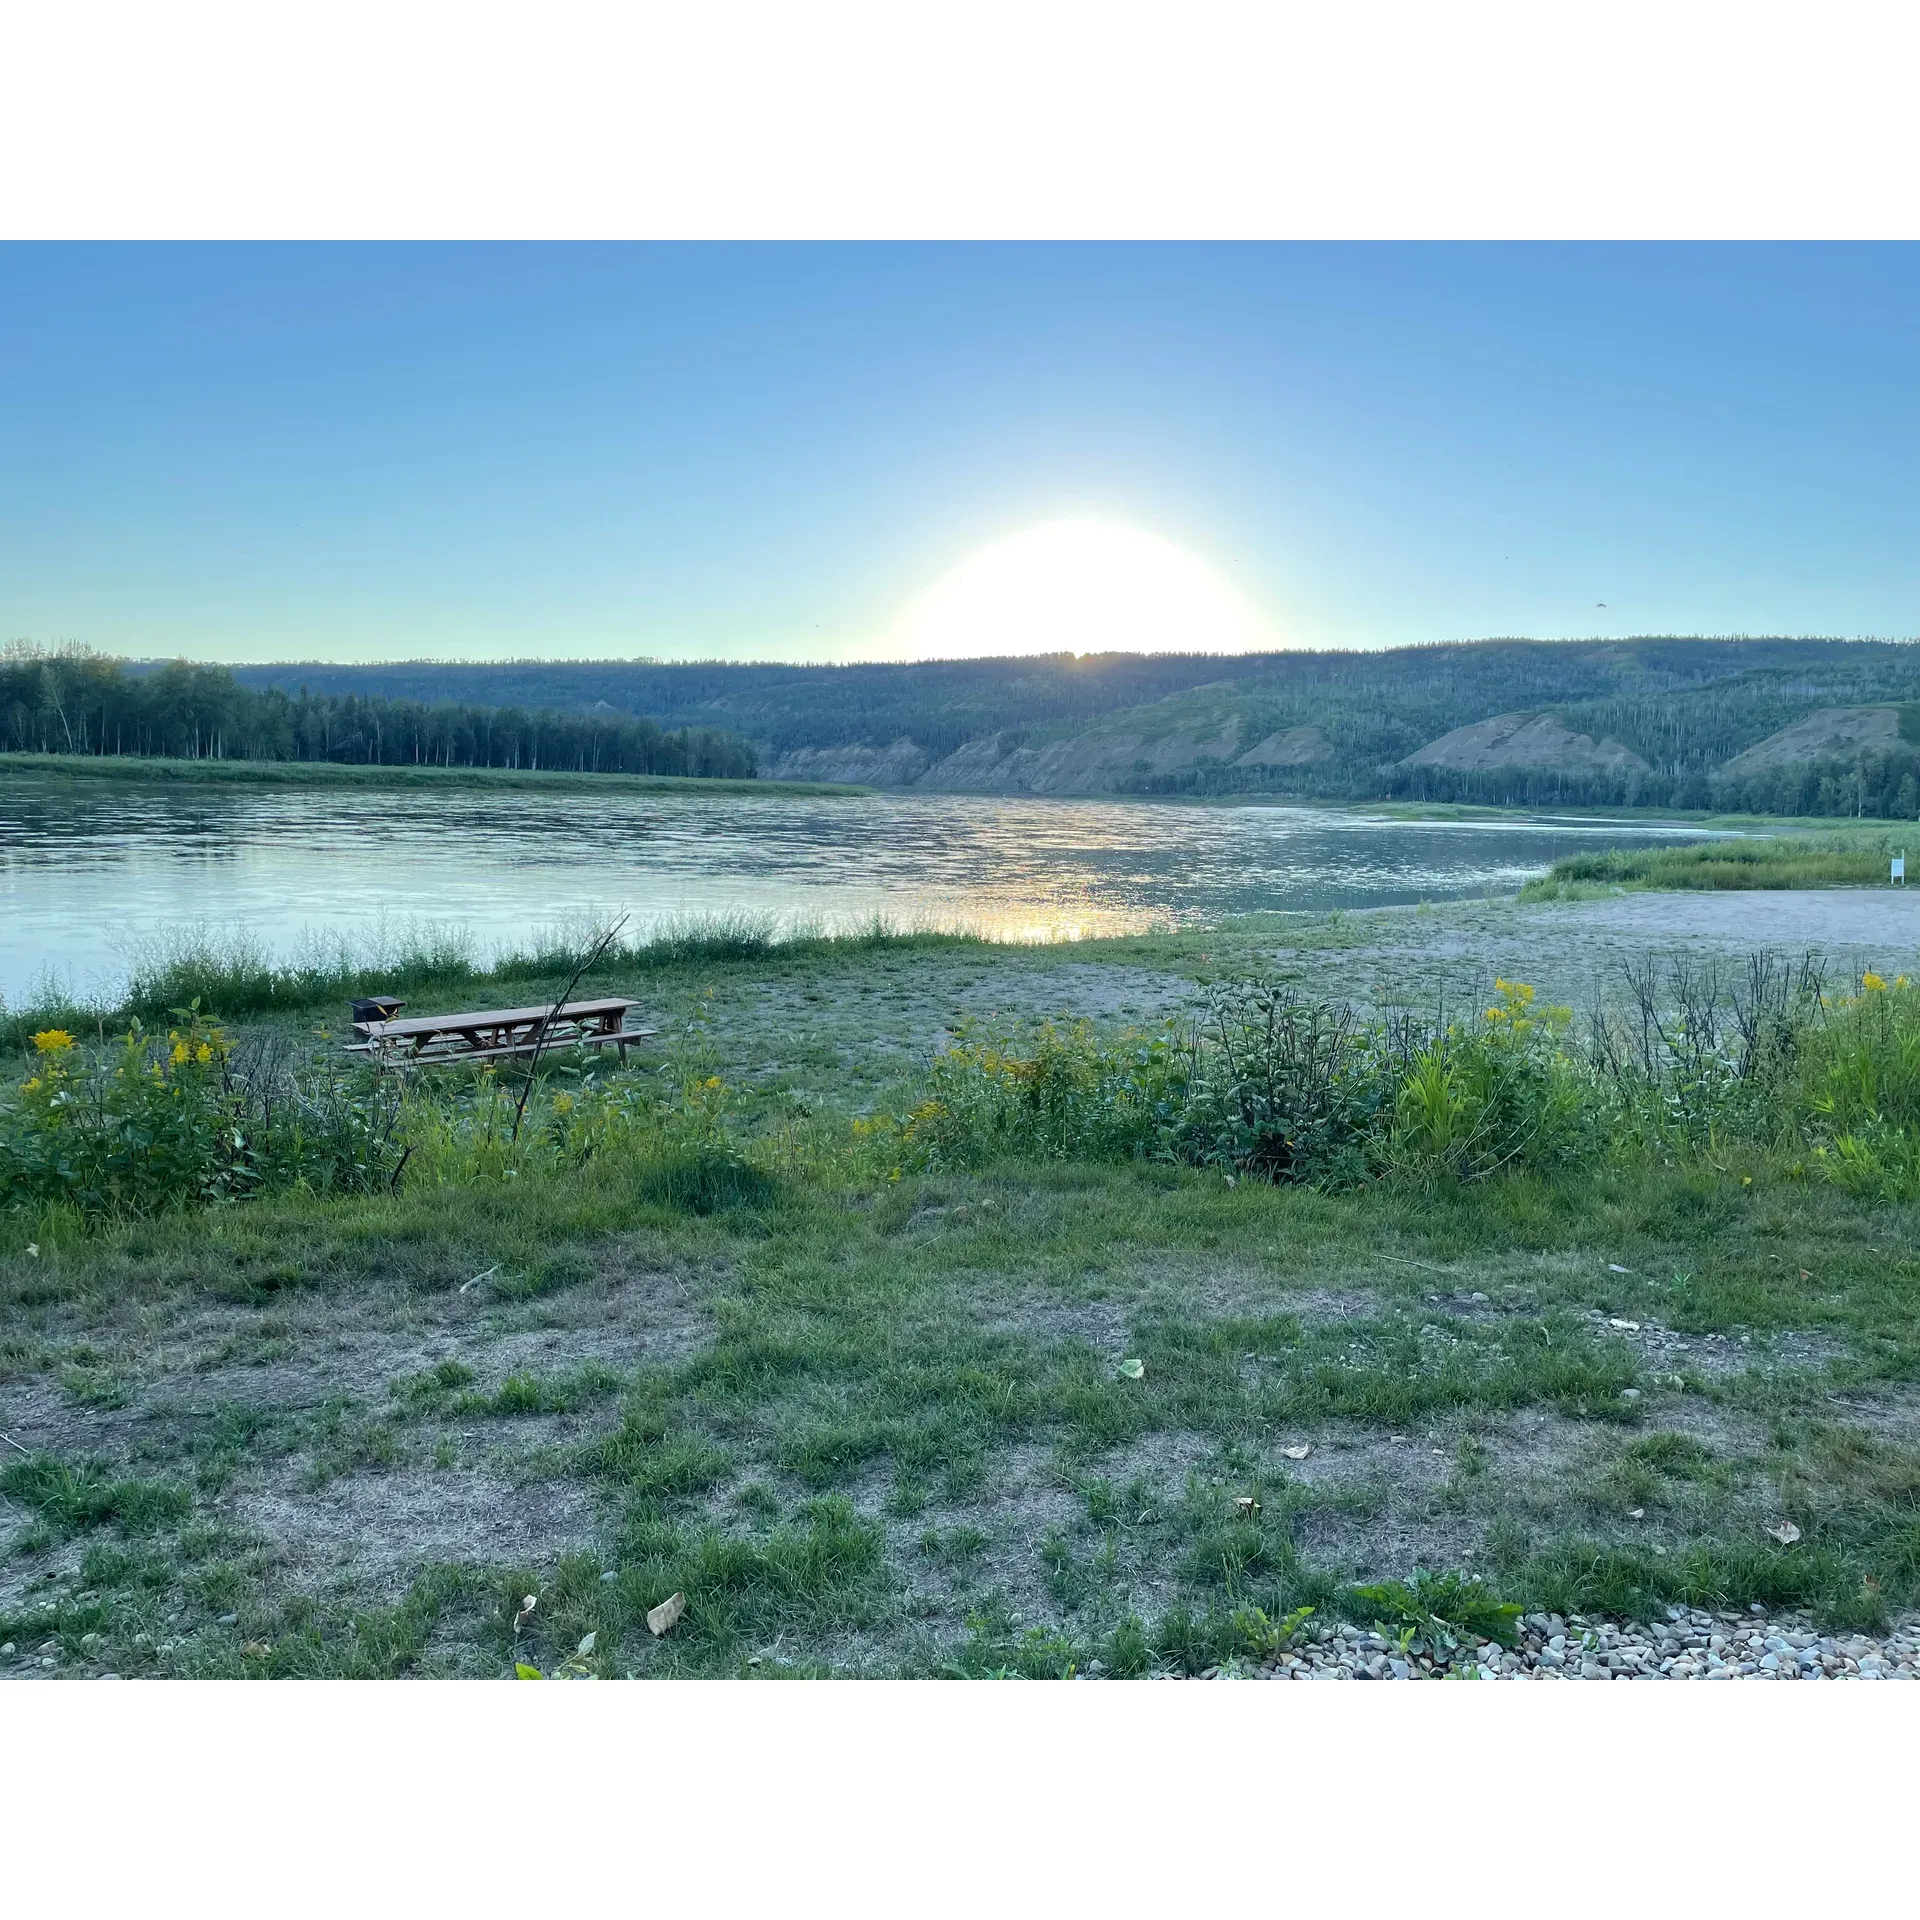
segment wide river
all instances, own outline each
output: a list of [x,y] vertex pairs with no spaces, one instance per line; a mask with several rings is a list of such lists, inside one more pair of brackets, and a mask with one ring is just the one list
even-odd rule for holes
[[873,919],[969,928],[1016,940],[1068,937],[1265,910],[1313,910],[1438,900],[1512,889],[1568,851],[1700,836],[1698,829],[1555,818],[1417,822],[1306,807],[890,795],[812,798],[223,787],[17,776],[0,777],[0,993],[16,1005],[50,980],[87,995],[111,994],[140,945],[200,930],[283,954],[340,944],[375,950],[416,928],[460,926],[483,952],[526,943],[538,931],[625,911],[635,932],[677,917],[744,912],[790,924],[840,926]]

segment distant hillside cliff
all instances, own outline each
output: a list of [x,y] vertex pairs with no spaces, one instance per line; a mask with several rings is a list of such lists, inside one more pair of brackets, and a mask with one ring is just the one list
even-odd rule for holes
[[1825,708],[1759,742],[1727,761],[1726,774],[1743,775],[1832,756],[1898,752],[1902,747],[1902,711],[1894,707]]
[[1530,768],[1586,777],[1653,772],[1647,760],[1616,740],[1595,741],[1591,735],[1574,731],[1553,714],[1505,714],[1453,730],[1405,759],[1403,767],[1483,771]]
[[937,761],[903,737],[884,749],[863,747],[798,749],[769,761],[770,778],[833,780],[954,792],[1053,795],[1122,794],[1176,781],[1205,769],[1295,768],[1323,763],[1334,758],[1335,749],[1315,727],[1298,727],[1272,735],[1243,751],[1241,725],[1233,721],[1148,734],[1119,725],[1038,745],[1025,744],[1019,735],[997,733],[969,743]]

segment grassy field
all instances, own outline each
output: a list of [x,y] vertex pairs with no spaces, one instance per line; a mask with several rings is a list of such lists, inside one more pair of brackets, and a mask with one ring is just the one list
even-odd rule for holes
[[[1587,939],[1483,907],[1258,921],[1037,950],[933,936],[781,944],[741,927],[618,956],[593,989],[634,991],[667,1036],[634,1076],[645,1124],[588,1138],[573,1124],[602,1094],[560,1068],[538,1092],[539,1151],[492,1154],[425,1132],[404,1175],[330,1197],[288,1190],[195,1211],[95,1220],[40,1203],[0,1215],[0,1486],[13,1536],[0,1565],[0,1643],[58,1647],[63,1671],[175,1674],[1019,1674],[1198,1670],[1236,1654],[1258,1615],[1372,1618],[1367,1582],[1449,1568],[1523,1604],[1640,1614],[1673,1598],[1804,1603],[1859,1624],[1920,1598],[1920,1250],[1900,1183],[1825,1177],[1806,1144],[1722,1133],[1471,1176],[1274,1185],[1211,1167],[1076,1151],[916,1154],[912,1118],[994,1033],[1023,1061],[1047,1023],[1124,1054],[1240,972],[1410,999],[1446,989],[1476,1020],[1516,950],[1545,978],[1577,970]],[[199,982],[246,1040],[326,1053],[344,1011],[334,978],[227,1009],[217,972]],[[421,959],[414,1004],[483,1004],[498,981]],[[530,956],[512,997],[557,986],[558,956]],[[677,1591],[687,1612],[659,1639],[644,1616]]]
[[0,780],[10,773],[65,776],[79,779],[158,781],[192,784],[224,784],[383,789],[455,787],[547,791],[734,793],[773,797],[829,796],[858,793],[865,789],[821,783],[713,779],[676,776],[422,766],[349,765],[326,762],[258,761],[0,752]]

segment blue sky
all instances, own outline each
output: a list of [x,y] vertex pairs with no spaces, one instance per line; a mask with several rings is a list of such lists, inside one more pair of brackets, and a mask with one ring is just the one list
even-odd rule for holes
[[1920,631],[1920,249],[1896,246],[1423,246],[301,247],[0,248],[0,637],[209,658],[481,656],[832,657],[885,632],[916,593],[983,542],[1078,515],[1141,527],[1203,555],[1293,644],[1359,646],[1499,634],[1753,633],[1910,634]]

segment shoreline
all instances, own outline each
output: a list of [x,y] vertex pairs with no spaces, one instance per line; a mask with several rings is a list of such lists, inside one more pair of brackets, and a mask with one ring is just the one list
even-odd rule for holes
[[[1166,985],[1179,978],[1197,1006],[1203,982],[1222,974],[1283,968],[1311,992],[1382,1006],[1402,1003],[1407,979],[1433,974],[1463,988],[1476,954],[1488,979],[1496,970],[1530,981],[1549,999],[1586,1004],[1596,972],[1612,976],[1636,955],[1685,949],[1721,963],[1762,950],[1824,953],[1836,966],[1920,972],[1920,895],[1864,886],[1820,889],[1632,890],[1575,899],[1464,898],[1233,914],[1202,925],[1173,925],[1034,941],[997,939],[977,928],[877,922],[830,929],[746,915],[693,919],[640,933],[604,962],[600,976],[645,993],[651,982],[692,969],[840,967],[877,952],[970,954],[981,978],[1037,982],[1063,969],[1084,979],[1148,968]],[[31,998],[0,1004],[0,1049],[23,1045],[36,1023],[112,1029],[133,1018],[156,1019],[194,998],[224,1019],[302,1018],[361,994],[389,991],[456,999],[531,991],[525,983],[566,978],[572,952],[534,947],[482,955],[452,936],[394,952],[342,953],[319,965],[219,941],[160,957],[115,997]],[[1073,1006],[1021,988],[1003,1010],[1038,1020],[1073,1017]],[[932,1045],[932,1025],[913,1044]]]
[[191,760],[160,757],[0,752],[0,778],[19,775],[205,784],[407,787],[519,787],[534,791],[642,791],[754,795],[773,798],[872,797],[1011,802],[1172,806],[1212,810],[1257,809],[1298,811],[1411,824],[1535,823],[1558,826],[1615,826],[1676,833],[1860,835],[1898,830],[1912,823],[1893,820],[1584,805],[1565,809],[1380,798],[1360,800],[1260,792],[1205,794],[1118,792],[1006,793],[774,779],[732,780],[692,776],[597,773],[572,770],[382,765],[320,761]]
[[153,757],[0,753],[0,775],[50,777],[209,785],[356,787],[371,789],[494,788],[555,792],[653,792],[779,798],[864,797],[874,789],[840,784],[526,769],[367,765],[330,762],[214,760],[184,760]]

